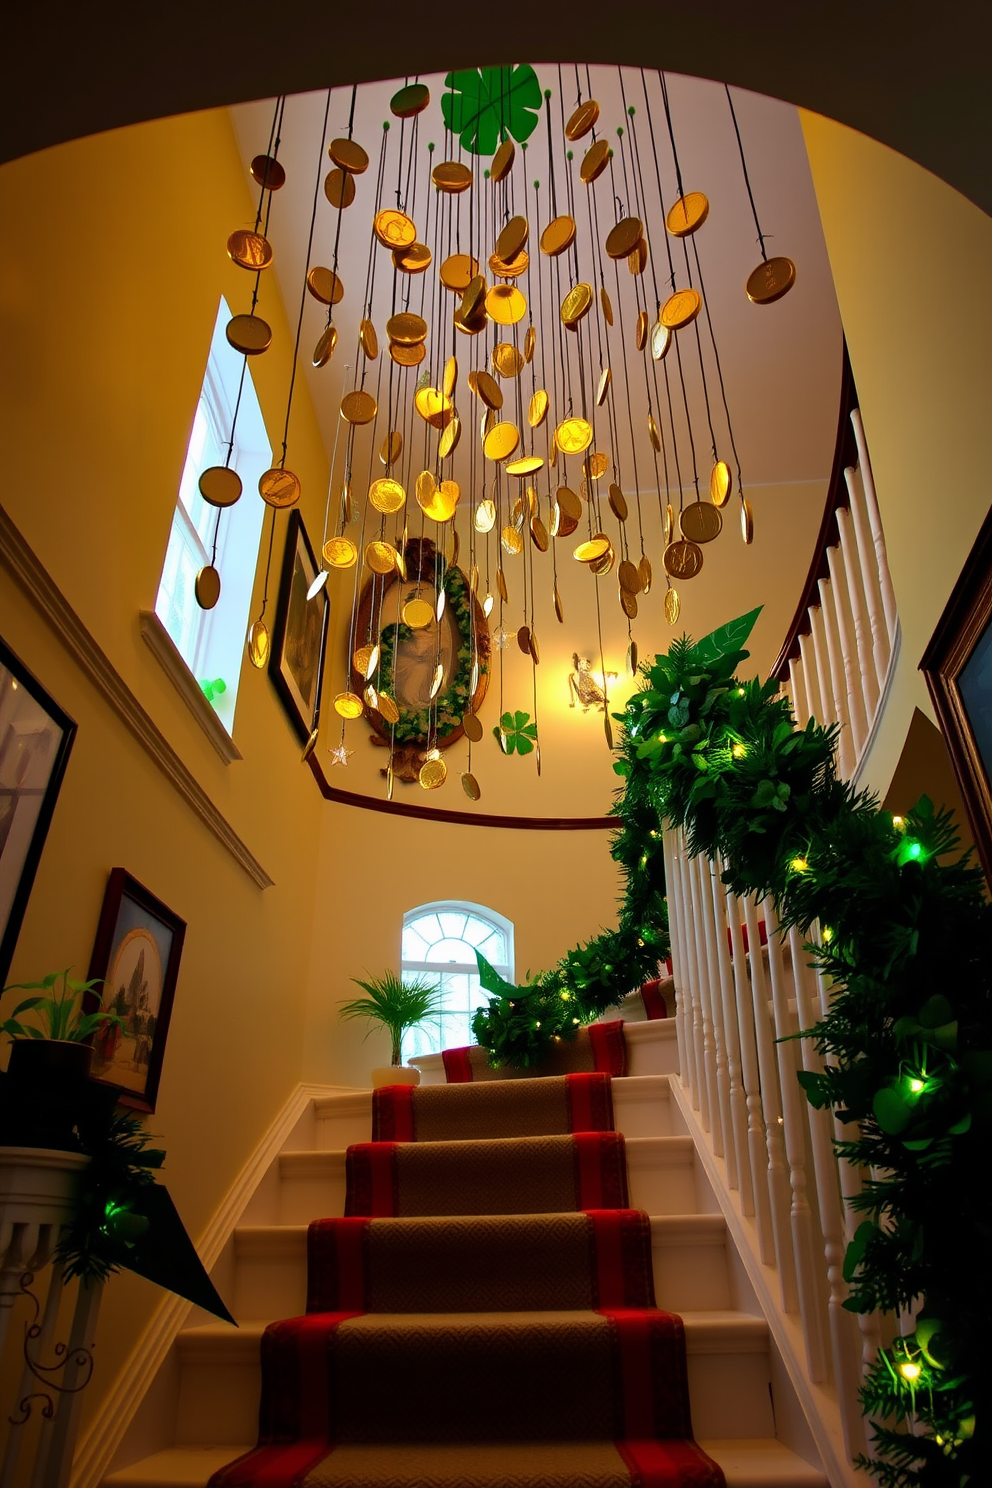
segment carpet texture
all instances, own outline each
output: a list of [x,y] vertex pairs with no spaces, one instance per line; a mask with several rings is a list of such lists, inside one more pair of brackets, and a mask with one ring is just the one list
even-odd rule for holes
[[594,1071],[621,1078],[627,1074],[627,1053],[622,1019],[607,1023],[593,1024],[579,1030],[574,1040],[560,1042],[554,1046],[545,1063],[538,1069],[507,1067],[493,1068],[489,1065],[488,1051],[476,1045],[444,1051],[442,1055],[447,1084],[458,1084],[472,1082],[517,1080]]
[[[692,1440],[682,1319],[654,1307],[650,1220],[628,1206],[624,1139],[613,1130],[608,1082],[547,1077],[516,1086],[379,1092],[374,1131],[407,1134],[356,1145],[348,1150],[346,1217],[315,1220],[308,1235],[308,1312],[267,1327],[261,1344],[262,1384],[258,1447],[214,1475],[210,1488],[725,1488],[722,1471]],[[573,1130],[577,1110],[601,1129]]]

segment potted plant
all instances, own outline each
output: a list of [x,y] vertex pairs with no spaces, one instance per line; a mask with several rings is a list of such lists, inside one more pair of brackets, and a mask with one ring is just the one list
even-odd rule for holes
[[342,1019],[364,1018],[372,1025],[379,1023],[388,1030],[391,1040],[391,1065],[371,1070],[373,1088],[394,1084],[418,1085],[420,1080],[420,1070],[403,1066],[401,1048],[403,1035],[407,1029],[437,1020],[444,1007],[443,993],[439,983],[425,977],[416,977],[405,981],[390,971],[378,978],[369,980],[351,979],[368,994],[345,1004],[338,1011]]
[[[82,998],[100,984],[96,981],[79,982],[70,978],[68,969],[48,974],[39,982],[9,985],[2,992],[25,991],[39,994],[23,1000],[0,1026],[12,1041],[0,1112],[0,1136],[5,1144],[59,1149],[76,1147],[73,1130],[90,1069],[92,1050],[87,1041],[97,1032],[122,1023],[118,1015],[101,1011],[86,1013],[82,1011]],[[32,1014],[34,1021],[21,1021],[23,1014]]]

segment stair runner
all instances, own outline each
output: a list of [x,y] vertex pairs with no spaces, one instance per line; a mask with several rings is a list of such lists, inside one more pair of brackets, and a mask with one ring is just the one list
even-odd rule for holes
[[481,1085],[380,1089],[374,1097],[373,1141],[348,1149],[346,1216],[311,1223],[308,1238],[308,1312],[267,1327],[262,1344],[262,1391],[258,1446],[214,1475],[210,1488],[724,1488],[723,1472],[692,1439],[682,1321],[654,1306],[649,1218],[628,1206],[624,1138],[613,1129],[610,1075],[594,1072]]

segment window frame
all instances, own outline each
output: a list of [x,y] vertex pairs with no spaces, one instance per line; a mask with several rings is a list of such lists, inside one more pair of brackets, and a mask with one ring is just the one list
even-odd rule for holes
[[[514,923],[489,906],[466,900],[446,899],[419,905],[405,912],[402,919],[400,970],[401,978],[408,974],[440,977],[445,974],[460,974],[478,977],[478,966],[475,959],[455,962],[431,962],[406,958],[402,953],[403,933],[420,920],[446,913],[459,914],[483,923],[504,936],[505,959],[499,963],[490,963],[505,980],[514,982],[515,954]],[[461,1010],[452,1009],[452,1016],[462,1017]],[[412,1057],[419,1059],[427,1056],[419,1054]],[[443,1034],[439,1034],[439,1042],[443,1043]],[[461,937],[444,937],[448,939],[461,939]],[[462,940],[462,944],[470,947],[467,941]]]

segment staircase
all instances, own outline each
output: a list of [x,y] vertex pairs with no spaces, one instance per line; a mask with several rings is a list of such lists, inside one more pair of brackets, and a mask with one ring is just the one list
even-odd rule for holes
[[[692,1423],[697,1442],[721,1465],[730,1488],[829,1488],[826,1478],[776,1437],[775,1415],[789,1415],[788,1401],[773,1399],[769,1337],[735,1254],[671,1092],[667,1066],[674,1066],[674,1027],[660,1023],[641,1025],[633,1042],[632,1075],[613,1081],[615,1126],[626,1138],[630,1206],[650,1214],[650,1233],[657,1307],[680,1314],[684,1320]],[[372,1092],[360,1091],[317,1098],[291,1149],[282,1151],[233,1237],[228,1285],[219,1279],[240,1327],[194,1322],[179,1335],[175,1350],[174,1419],[158,1431],[164,1448],[113,1471],[104,1481],[109,1488],[201,1488],[213,1472],[255,1445],[261,1377],[259,1346],[267,1322],[304,1313],[307,1299],[307,1226],[311,1219],[344,1213],[346,1148],[370,1140]],[[382,1488],[411,1488],[427,1482],[459,1487],[458,1469],[437,1478],[428,1447],[404,1445],[380,1461],[370,1481]],[[541,1442],[513,1443],[509,1458],[484,1480],[494,1488],[542,1488],[560,1478],[542,1473]],[[428,1329],[446,1320],[407,1314],[395,1325]],[[606,1481],[579,1470],[584,1443],[579,1443],[574,1483]],[[388,1416],[391,1390],[383,1382],[381,1411]],[[526,1328],[539,1314],[512,1314]]]

